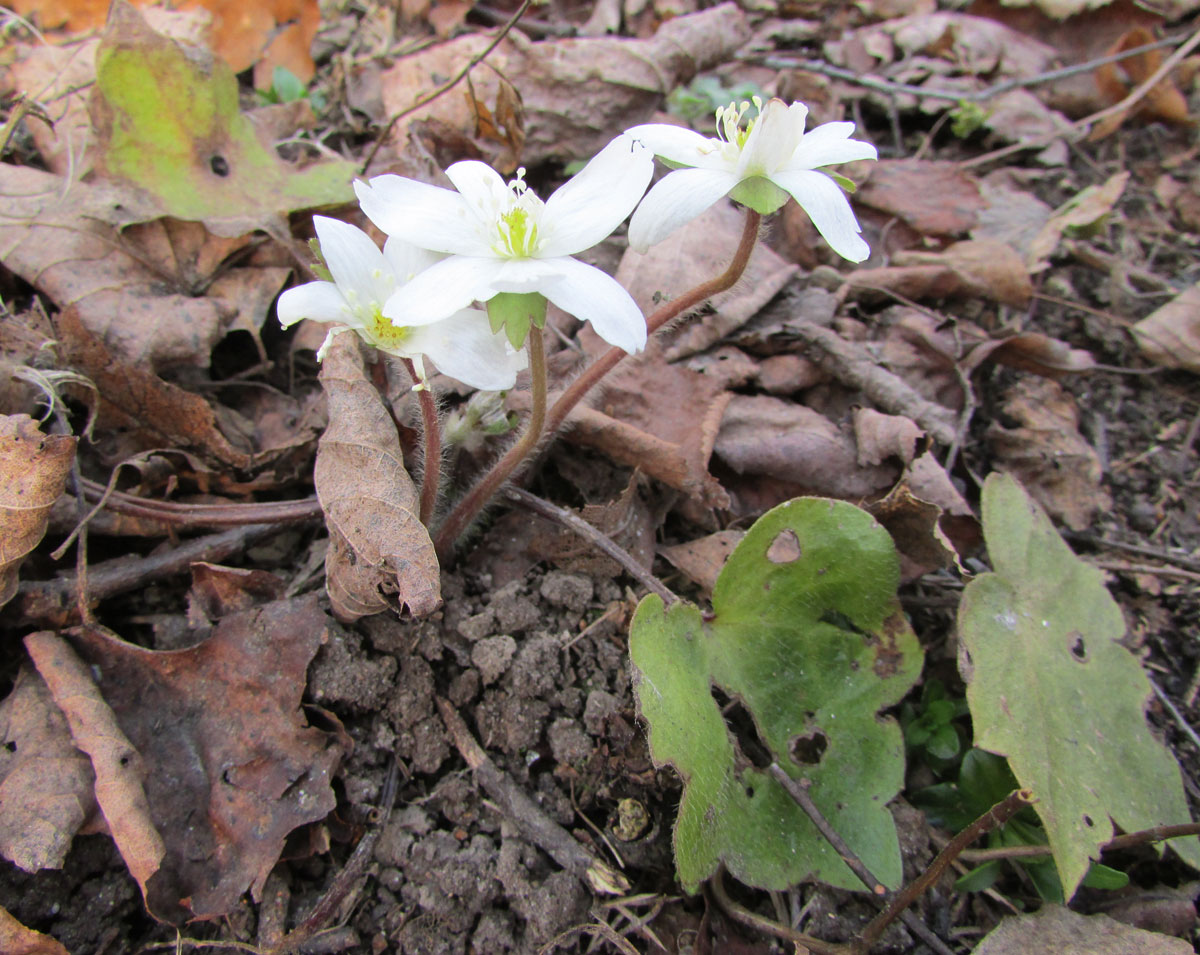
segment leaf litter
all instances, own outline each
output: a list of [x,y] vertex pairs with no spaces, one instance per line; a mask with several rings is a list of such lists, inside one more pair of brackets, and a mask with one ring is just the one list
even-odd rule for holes
[[[78,951],[166,940],[133,902],[106,915],[67,885],[105,827],[126,861],[93,868],[160,919],[225,918],[184,932],[247,941],[279,856],[294,890],[293,923],[346,862],[393,755],[414,772],[375,848],[364,899],[341,929],[340,951],[534,950],[587,922],[588,894],[531,827],[515,835],[461,767],[437,706],[452,706],[489,751],[494,770],[568,829],[596,828],[651,900],[644,927],[608,908],[611,923],[673,939],[705,929],[696,903],[676,900],[670,844],[680,783],[654,767],[621,648],[631,607],[618,566],[551,522],[502,507],[457,569],[440,569],[416,512],[413,403],[393,380],[383,396],[344,335],[315,376],[306,339],[276,333],[271,305],[300,261],[306,209],[339,203],[375,144],[359,108],[382,128],[469,65],[497,35],[483,6],[404,4],[400,18],[373,5],[327,9],[313,86],[305,87],[315,5],[282,3],[239,22],[213,2],[212,48],[264,92],[277,63],[291,63],[301,99],[264,112],[204,50],[203,23],[120,5],[101,39],[18,45],[6,89],[34,96],[55,125],[26,116],[0,168],[4,352],[56,385],[77,428],[87,393],[58,373],[88,376],[101,397],[95,444],[80,443],[80,470],[101,487],[119,462],[174,448],[110,503],[170,504],[173,527],[103,510],[91,523],[88,551],[105,594],[81,628],[30,637],[30,656],[62,685],[47,687],[11,641],[15,686],[0,707],[0,848],[15,867],[0,882],[0,947],[20,951]],[[1101,563],[1135,545],[1150,553],[1113,583],[1141,655],[1176,710],[1145,709],[1192,779],[1197,763],[1182,739],[1197,699],[1178,631],[1197,613],[1185,566],[1200,537],[1190,463],[1198,403],[1188,372],[1132,376],[1112,369],[1149,363],[1192,370],[1189,174],[1179,101],[1188,74],[1172,74],[1087,143],[1072,122],[1112,105],[1160,64],[1169,49],[1089,68],[1091,58],[1144,45],[1173,21],[1123,3],[1017,10],[990,4],[846,12],[834,27],[757,7],[623,4],[586,23],[556,2],[527,13],[464,82],[397,121],[372,164],[434,180],[448,161],[476,157],[550,181],[626,126],[652,120],[673,88],[808,90],[822,120],[855,119],[885,157],[850,169],[873,258],[854,270],[825,256],[807,217],[793,208],[762,236],[745,280],[611,378],[533,473],[531,487],[623,545],[643,568],[678,566],[700,594],[747,569],[725,558],[755,518],[801,492],[863,503],[893,541],[901,601],[937,675],[961,695],[982,674],[952,664],[960,571],[979,572],[979,478],[1006,469]],[[601,253],[647,311],[723,267],[738,238],[737,213],[719,204],[692,230],[640,257],[615,238]],[[79,521],[63,450],[32,515],[5,504],[10,581],[31,597],[56,575],[51,551]],[[929,827],[896,803],[842,829],[891,881],[929,852]],[[247,521],[211,556],[121,590],[107,590],[112,555],[140,573],[197,543],[207,506]],[[834,938],[850,938],[871,915],[852,892],[813,883],[792,891]],[[567,383],[597,342],[567,322],[554,366]],[[278,499],[319,504],[325,525],[268,525]],[[956,924],[989,930],[1003,911],[976,895]],[[855,885],[817,836],[806,843],[830,884]],[[806,559],[800,536],[764,552],[768,573]],[[910,753],[890,792],[910,793],[933,770]],[[1147,853],[1138,862],[1153,881],[1181,881],[1184,871]],[[1058,929],[1024,918],[1025,949],[1048,946]],[[12,391],[5,413],[41,416],[33,391]],[[171,106],[179,98],[216,107],[212,127]],[[488,437],[457,458],[465,472],[499,447]],[[727,920],[718,904],[707,916],[747,945],[754,932]],[[779,744],[769,722],[757,731],[782,756],[823,754]],[[1023,906],[1035,901],[1017,877],[996,886]],[[1119,794],[1094,814],[1126,828]],[[909,950],[908,928],[893,928],[879,950]],[[787,839],[810,825],[786,799]],[[747,744],[735,712],[712,726]],[[1081,866],[1054,835],[1067,883]],[[61,890],[57,919],[30,901]],[[1090,912],[1106,904],[1085,887],[1074,904]],[[755,841],[788,844],[760,819]],[[637,805],[651,828],[626,839]],[[1039,79],[1064,63],[1083,67],[1050,83]],[[260,727],[251,716],[270,702],[278,719]],[[1184,822],[1187,809],[1174,803],[1159,821]],[[918,910],[930,924],[943,917],[927,899]],[[66,12],[104,16],[81,1]],[[521,384],[508,407],[529,406]],[[706,688],[695,712],[716,707]]]

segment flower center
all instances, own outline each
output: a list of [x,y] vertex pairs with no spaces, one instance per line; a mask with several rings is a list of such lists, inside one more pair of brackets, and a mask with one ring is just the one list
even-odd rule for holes
[[544,204],[528,187],[523,178],[525,171],[523,167],[517,170],[517,178],[508,184],[507,208],[498,215],[496,224],[498,241],[491,247],[501,257],[524,258],[535,256],[539,245],[538,226]]
[[379,305],[375,305],[371,309],[364,324],[369,335],[379,348],[393,349],[401,346],[409,336],[411,331],[409,327],[394,325],[392,321],[384,316]]
[[[763,105],[760,97],[754,96],[751,102],[743,101],[740,105],[732,103],[716,110],[716,121],[718,138],[724,142],[733,145],[740,151],[744,146],[757,120],[761,114]],[[749,114],[752,104],[758,116],[746,119],[746,126],[742,128],[742,122]]]

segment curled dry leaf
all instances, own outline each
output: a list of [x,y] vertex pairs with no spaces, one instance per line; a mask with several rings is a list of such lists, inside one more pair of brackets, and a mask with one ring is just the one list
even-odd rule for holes
[[1161,366],[1172,368],[1181,368],[1200,373],[1200,283],[1187,289],[1133,326],[1132,331],[1139,348],[1148,359]]
[[[1096,83],[1111,104],[1119,103],[1134,89],[1149,79],[1161,66],[1165,56],[1161,48],[1143,52],[1114,63],[1105,64],[1096,70]],[[1168,75],[1156,83],[1134,109],[1147,121],[1161,120],[1177,126],[1192,125],[1187,100]],[[1153,43],[1157,36],[1147,28],[1138,26],[1129,30],[1107,52],[1115,54]],[[1127,117],[1127,112],[1122,111],[1101,121],[1089,135],[1090,140],[1095,141],[1109,136],[1119,128]]]
[[914,251],[897,253],[893,258],[893,269],[856,272],[850,278],[850,284],[881,284],[869,280],[874,272],[915,269],[918,275],[927,275],[926,281],[932,283],[927,292],[923,292],[918,282],[911,293],[901,290],[906,297],[915,299],[957,297],[982,298],[1019,308],[1028,306],[1032,293],[1032,283],[1022,260],[1013,248],[999,241],[985,239],[958,242],[937,253]]
[[744,536],[746,531],[727,529],[686,543],[658,548],[658,553],[700,588],[705,597],[709,597],[719,575],[730,555]]
[[331,539],[326,559],[326,586],[336,615],[347,622],[391,608],[385,594],[393,594],[418,617],[432,613],[440,604],[440,567],[427,530],[418,517],[418,494],[405,468],[395,424],[374,386],[364,376],[363,360],[356,335],[337,335],[321,366],[320,379],[329,402],[329,425],[319,441],[314,480]]
[[51,937],[30,929],[23,925],[4,909],[0,907],[0,950],[8,955],[69,955],[66,949],[57,941]]
[[[529,42],[518,30],[511,33],[487,56],[486,67],[471,72],[475,100],[490,104],[498,101],[502,76],[520,91],[526,121],[524,146],[520,161],[531,166],[550,160],[569,161],[597,153],[617,131],[647,121],[667,93],[702,70],[711,68],[728,59],[750,36],[745,16],[734,3],[725,3],[711,9],[667,21],[647,40],[605,37]],[[444,79],[455,75],[492,42],[492,35],[473,33],[403,58],[382,75],[382,103],[387,116],[401,113],[432,93]],[[478,118],[468,98],[450,93],[407,115],[393,130],[396,143],[403,146],[414,123],[433,117],[469,135],[477,128]]]
[[1053,952],[1057,955],[1127,955],[1135,952],[1141,955],[1185,955],[1193,951],[1191,944],[1182,940],[1124,925],[1104,914],[1085,916],[1058,905],[1045,905],[1035,913],[1006,918],[986,936],[975,951],[975,955],[1026,955],[1031,952]]
[[[67,721],[56,706],[41,676],[26,666],[19,673],[12,691],[0,704],[0,854],[28,872],[61,867],[74,836],[96,807],[94,792],[95,777],[88,757],[73,744]],[[0,943],[0,951],[11,951]]]
[[1087,187],[1060,206],[1042,228],[1033,240],[1027,253],[1026,264],[1030,273],[1038,273],[1049,267],[1051,258],[1068,232],[1095,227],[1099,222],[1112,212],[1122,194],[1131,174],[1127,170],[1115,174],[1101,184]]
[[54,503],[62,493],[74,458],[76,439],[70,436],[44,434],[33,419],[25,415],[0,416],[0,606],[8,602],[16,592],[20,562],[42,539]]
[[329,782],[347,746],[340,737],[307,725],[300,706],[308,664],[325,638],[329,621],[314,596],[276,602],[223,617],[208,640],[186,650],[160,652],[133,646],[98,628],[80,628],[67,633],[79,657],[60,639],[44,632],[26,640],[41,672],[55,675],[74,667],[71,682],[47,680],[70,721],[77,745],[89,752],[98,774],[97,797],[123,856],[142,888],[148,908],[157,918],[177,924],[190,918],[216,918],[234,909],[248,888],[257,899],[290,831],[324,817],[337,803]]
[[857,408],[852,415],[859,466],[877,465],[890,457],[896,457],[906,465],[914,459],[918,439],[925,433],[918,425],[907,417],[898,415],[887,415],[870,408]]
[[900,219],[920,236],[956,236],[966,234],[975,226],[986,203],[974,178],[959,170],[956,163],[919,160],[882,160],[870,167],[869,178],[860,187],[854,197],[855,206],[867,207]]
[[1098,455],[1079,432],[1079,412],[1073,397],[1055,382],[1042,378],[1022,378],[1005,393],[1003,407],[1006,415],[1019,423],[1011,429],[995,423],[988,428],[987,439],[995,454],[997,469],[1012,473],[1048,512],[1075,530],[1087,529],[1097,513],[1111,506],[1111,499],[1101,485],[1102,469]]

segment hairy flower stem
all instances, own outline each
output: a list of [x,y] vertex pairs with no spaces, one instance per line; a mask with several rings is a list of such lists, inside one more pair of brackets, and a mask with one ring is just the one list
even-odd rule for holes
[[544,346],[541,328],[530,328],[527,344],[531,382],[531,416],[521,437],[509,450],[457,504],[437,531],[434,541],[439,559],[444,566],[451,556],[454,544],[457,539],[499,489],[532,454],[543,433],[546,417],[547,393],[547,377]]
[[424,447],[423,464],[423,479],[419,513],[420,521],[428,527],[435,511],[440,487],[441,463],[442,452],[440,423],[434,395],[418,374],[412,359],[402,358],[403,363],[417,389],[422,418],[422,438]]
[[[743,274],[757,240],[762,216],[758,213],[748,209],[740,244],[729,266],[720,276],[701,284],[659,308],[647,319],[648,333],[652,335],[671,321],[697,307],[712,297],[733,287]],[[555,402],[548,414],[547,433],[553,435],[561,426],[571,411],[590,390],[628,354],[621,349],[614,346],[581,373]]]

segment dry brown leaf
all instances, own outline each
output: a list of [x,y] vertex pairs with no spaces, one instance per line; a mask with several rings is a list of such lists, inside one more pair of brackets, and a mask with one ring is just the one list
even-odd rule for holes
[[905,251],[895,253],[890,266],[856,270],[847,278],[847,288],[858,300],[890,301],[893,293],[914,301],[954,298],[983,298],[1017,307],[1026,307],[1032,294],[1032,285],[1020,256],[1008,245],[992,240],[970,240],[953,244],[942,252]]
[[1193,952],[1191,944],[1185,941],[1127,926],[1104,915],[1083,916],[1059,905],[1046,905],[1035,914],[1006,918],[975,948],[975,955],[1028,955],[1037,951],[1057,955],[1184,955]]
[[1036,274],[1049,267],[1051,259],[1067,231],[1092,227],[1109,214],[1116,205],[1131,175],[1127,170],[1115,174],[1102,184],[1088,187],[1059,207],[1033,240],[1027,253],[1026,264],[1030,273]]
[[213,408],[203,398],[165,381],[141,366],[111,353],[102,341],[86,328],[76,309],[72,307],[60,313],[58,323],[63,359],[95,382],[101,401],[101,421],[108,417],[108,425],[142,431],[141,448],[174,447],[195,449],[212,461],[240,469],[247,469],[256,460],[249,450],[238,450],[219,429]]
[[1029,248],[1040,231],[1053,214],[1053,208],[1036,197],[1032,192],[1028,174],[1004,167],[987,175],[979,182],[981,193],[988,206],[979,213],[977,224],[970,232],[973,239],[990,239],[1002,242],[1016,250],[1024,262],[1028,262]]
[[347,622],[392,608],[385,594],[393,594],[418,617],[430,614],[440,605],[440,569],[429,534],[418,518],[418,494],[405,468],[396,427],[376,388],[364,377],[363,360],[356,335],[339,335],[322,362],[320,379],[329,402],[329,424],[319,442],[314,479],[331,539],[326,559],[326,586],[336,615]]
[[737,395],[728,403],[715,444],[715,453],[739,475],[764,475],[802,487],[809,493],[849,499],[863,498],[891,486],[899,475],[899,467],[884,465],[860,467],[854,439],[823,416],[809,408],[770,397]]
[[25,415],[0,416],[0,606],[6,604],[17,591],[18,571],[23,558],[36,547],[44,535],[52,506],[62,493],[74,459],[76,438],[64,435],[45,435],[32,418]]
[[743,530],[724,530],[683,544],[660,547],[658,553],[700,588],[703,595],[710,596],[718,576],[729,556],[745,534]]
[[1041,378],[1023,378],[1005,392],[1003,408],[1006,415],[1018,422],[1018,426],[1010,429],[995,423],[988,428],[987,439],[996,457],[996,469],[1012,473],[1047,512],[1077,531],[1088,527],[1098,512],[1111,507],[1111,498],[1101,486],[1102,470],[1098,455],[1079,432],[1079,412],[1073,397],[1052,380]]
[[[1096,83],[1111,104],[1118,103],[1159,69],[1164,59],[1164,52],[1158,48],[1128,57],[1116,63],[1105,64],[1096,70]],[[1159,120],[1178,126],[1187,126],[1192,124],[1186,99],[1168,75],[1154,85],[1134,108],[1134,112],[1149,121]],[[1126,32],[1106,53],[1115,54],[1153,43],[1156,37],[1147,27],[1136,27]],[[1089,140],[1096,141],[1107,137],[1117,130],[1128,116],[1126,110],[1100,121],[1088,136]]]
[[[329,783],[347,745],[339,737],[307,725],[300,707],[307,667],[325,637],[329,622],[314,596],[279,602],[223,617],[208,640],[190,649],[159,653],[131,645],[98,628],[80,628],[67,633],[83,661],[73,655],[79,678],[70,697],[66,687],[55,691],[56,701],[67,710],[77,745],[89,750],[98,774],[97,796],[124,858],[143,887],[148,909],[158,918],[178,924],[188,918],[216,918],[234,909],[248,888],[256,899],[291,830],[324,817],[337,802]],[[59,672],[65,665],[64,642],[47,633],[27,639],[40,671]],[[119,773],[128,790],[119,796],[105,795],[103,782]],[[146,845],[130,847],[131,834],[140,837]],[[151,836],[158,839],[155,853],[147,852]],[[91,685],[89,672],[97,673],[98,685]]]
[[986,203],[980,194],[979,184],[974,178],[959,170],[956,163],[919,160],[882,160],[871,168],[869,178],[859,188],[854,197],[855,205],[874,209],[889,216],[896,216],[921,236],[953,236],[964,235],[974,228]]
[[[664,297],[673,298],[725,271],[743,233],[744,214],[730,203],[717,202],[687,228],[679,230],[643,254],[630,249],[624,253],[615,276],[647,316],[656,310]],[[709,303],[713,312],[683,326],[671,338],[665,350],[667,359],[673,361],[704,350],[747,322],[796,275],[797,267],[788,263],[761,242],[754,251],[742,278],[735,287],[714,297]]]
[[[55,704],[43,680],[34,670],[23,667],[10,694],[0,704],[0,853],[28,873],[45,868],[60,868],[76,833],[96,808],[94,789],[95,777],[87,756],[74,746],[67,721]],[[11,951],[0,943],[0,951]]]
[[1134,325],[1132,331],[1139,348],[1148,359],[1158,365],[1171,368],[1181,368],[1200,373],[1200,283],[1187,289]]
[[[651,510],[638,492],[639,476],[635,470],[623,491],[612,501],[601,504],[587,504],[577,513],[580,517],[616,543],[648,570],[653,565],[655,525]],[[529,554],[540,560],[548,560],[561,570],[602,579],[611,579],[620,575],[624,570],[615,560],[600,553],[592,543],[556,524],[539,522],[539,532],[534,534],[526,549]]]
[[855,408],[853,415],[853,423],[858,462],[860,466],[878,465],[888,458],[895,457],[906,465],[914,459],[917,443],[924,431],[908,417],[900,415],[888,415],[870,408]]
[[282,598],[286,589],[286,583],[274,574],[264,570],[226,567],[205,562],[191,564],[192,586],[188,595],[188,622],[195,629],[213,623],[232,613],[250,609],[257,605]]
[[53,938],[25,927],[0,906],[0,951],[8,955],[69,955],[66,949]]
[[1073,348],[1060,340],[1035,332],[1027,332],[978,344],[970,350],[963,362],[964,369],[969,373],[988,360],[1020,370],[1048,377],[1057,378],[1068,374],[1088,371],[1095,367],[1095,360],[1089,351]]
[[180,364],[207,366],[209,353],[221,336],[223,323],[230,317],[217,302],[178,291],[164,292],[164,279],[123,250],[121,237],[110,223],[156,217],[156,212],[137,198],[113,186],[73,183],[39,170],[5,164],[0,167],[0,191],[7,211],[0,223],[0,262],[44,293],[62,309],[77,305],[82,323],[116,354],[154,369]]
[[[667,93],[696,74],[723,62],[750,37],[744,14],[731,2],[693,15],[676,17],[663,24],[651,39],[640,40],[611,37],[548,40],[534,43],[515,30],[488,55],[486,65],[471,72],[476,99],[490,105],[497,102],[501,75],[520,91],[526,119],[524,148],[519,162],[532,166],[550,160],[565,162],[594,155],[620,130],[647,121]],[[492,42],[492,36],[474,32],[401,59],[381,76],[383,109],[388,116],[407,110],[445,79],[455,75]],[[413,124],[432,116],[469,135],[477,126],[474,112],[464,98],[447,94],[399,121],[392,137],[403,148]],[[482,141],[479,145],[488,154],[494,145]],[[505,166],[504,157],[492,157],[491,162]],[[507,157],[515,165],[518,157]]]
[[[131,874],[146,893],[148,880],[158,871],[166,850],[152,817],[144,786],[149,770],[141,756],[126,736],[109,706],[94,683],[88,667],[62,638],[50,632],[39,632],[25,638],[25,646],[58,707],[66,718],[75,746],[89,756],[95,776],[95,796],[114,840]],[[138,683],[129,689],[135,693],[145,691],[145,687]]]
[[[667,362],[659,345],[653,340],[637,360],[626,360],[605,379],[603,391],[593,407],[579,405],[570,413],[565,438],[573,443],[596,448],[615,462],[633,467],[711,507],[727,507],[728,499],[719,483],[707,471],[721,417],[730,395],[720,378]],[[523,398],[514,394],[513,403]]]
[[[249,4],[239,0],[188,0],[181,5],[186,8],[201,8],[211,13],[211,27],[206,31],[214,51],[228,61],[235,73],[255,65],[255,86],[261,89],[269,87],[275,65],[287,67],[302,80],[307,81],[315,71],[309,50],[321,20],[317,0],[269,0]],[[109,0],[13,0],[13,8],[24,17],[35,13],[43,29],[65,27],[77,33],[104,25],[110,5]],[[131,0],[137,6],[151,6],[155,0]]]

